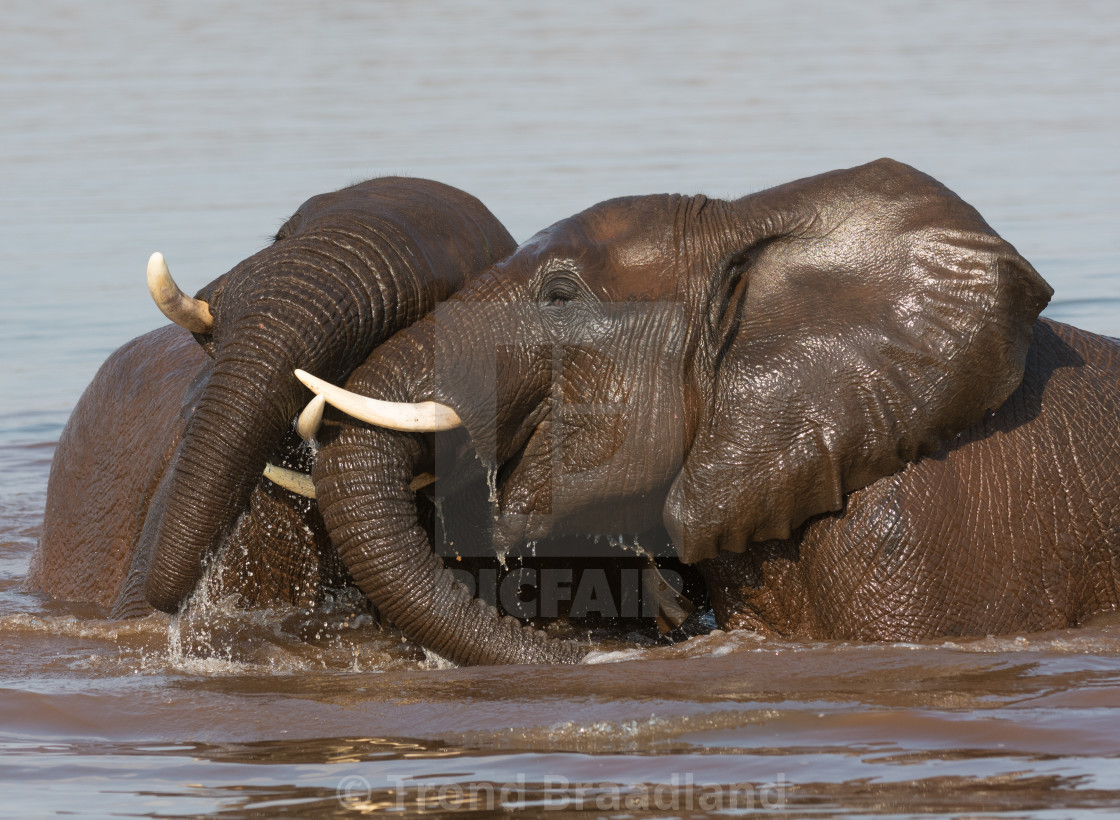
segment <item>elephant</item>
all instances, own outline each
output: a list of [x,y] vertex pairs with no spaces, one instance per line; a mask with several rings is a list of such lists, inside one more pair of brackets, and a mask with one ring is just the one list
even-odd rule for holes
[[537,234],[421,319],[375,349],[340,388],[323,372],[300,372],[300,379],[330,404],[312,474],[321,513],[345,567],[372,602],[413,641],[457,663],[578,663],[589,648],[502,615],[456,580],[419,525],[410,480],[420,470],[434,471],[436,496],[480,475],[488,482],[492,547],[499,556],[539,538],[663,529],[682,562],[697,567],[707,584],[717,625],[794,637],[883,640],[1035,630],[1071,625],[1120,603],[1120,342],[1039,318],[1053,291],[1032,266],[955,193],[910,165],[886,159],[814,176],[732,200],[676,195],[631,196],[602,202]]
[[[309,199],[281,226],[272,243],[189,297],[179,291],[159,253],[148,262],[149,289],[164,314],[195,337],[197,351],[188,351],[183,333],[165,329],[135,341],[110,358],[71,417],[52,466],[46,520],[33,580],[43,588],[77,594],[83,577],[98,585],[97,595],[118,617],[157,609],[175,613],[195,588],[205,559],[233,538],[244,515],[273,496],[257,492],[267,459],[293,454],[298,443],[289,430],[307,395],[292,371],[307,367],[341,380],[380,343],[424,315],[476,273],[514,250],[514,239],[481,202],[463,191],[429,180],[385,176]],[[66,567],[76,554],[107,551],[105,567],[92,571]],[[293,555],[318,555],[319,536],[297,536]],[[286,532],[293,533],[303,526],[278,507]],[[300,421],[306,437],[316,425],[313,412]],[[98,520],[111,509],[123,519],[112,526]],[[149,409],[137,415],[135,401],[144,401]],[[78,560],[82,567],[99,560],[87,555]],[[124,443],[114,456],[114,437]],[[127,560],[127,578],[118,578]]]

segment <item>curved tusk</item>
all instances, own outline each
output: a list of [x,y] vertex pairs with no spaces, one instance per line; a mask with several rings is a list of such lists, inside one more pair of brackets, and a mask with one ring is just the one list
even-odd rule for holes
[[298,417],[295,427],[297,434],[306,442],[314,441],[321,425],[326,401],[322,395],[316,395],[307,405]]
[[[310,475],[268,463],[266,463],[262,474],[275,484],[293,493],[312,499],[316,499],[316,491]],[[410,491],[415,492],[434,483],[438,478],[430,473],[423,473],[414,477],[409,486]]]
[[271,481],[284,489],[296,494],[312,499],[316,499],[316,491],[310,475],[268,463],[266,463],[262,474]]
[[436,482],[437,478],[434,474],[428,473],[421,473],[413,478],[409,485],[410,491],[415,492]]
[[398,403],[379,400],[352,393],[297,369],[295,373],[302,383],[315,393],[324,397],[326,402],[355,418],[373,425],[408,432],[435,432],[458,428],[462,423],[456,412],[448,406],[431,401],[419,403]]
[[208,304],[204,301],[192,298],[182,292],[172,278],[162,254],[158,252],[151,254],[147,268],[147,281],[149,290],[157,306],[166,317],[178,325],[196,333],[208,333],[214,323]]

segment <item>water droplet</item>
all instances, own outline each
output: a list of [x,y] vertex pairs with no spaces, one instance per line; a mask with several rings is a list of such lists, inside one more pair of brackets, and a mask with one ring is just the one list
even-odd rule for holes
[[489,500],[492,505],[498,503],[497,474],[497,468],[495,463],[487,467],[487,483],[489,490]]

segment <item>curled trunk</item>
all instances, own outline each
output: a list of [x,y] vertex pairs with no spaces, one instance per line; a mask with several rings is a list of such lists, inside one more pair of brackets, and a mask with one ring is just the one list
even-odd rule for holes
[[[498,613],[492,606],[475,597],[442,565],[418,519],[415,495],[409,484],[430,458],[431,437],[349,423],[324,427],[323,445],[313,471],[320,510],[345,567],[379,611],[416,643],[458,664],[577,663],[587,650],[572,642],[549,638],[545,633]],[[409,401],[427,391],[420,385],[432,376],[431,317],[385,345],[353,375],[348,387],[364,395],[380,395],[391,401]]]
[[415,496],[408,486],[426,447],[418,435],[357,427],[345,430],[330,446],[330,452],[317,460],[314,476],[321,510],[344,565],[379,611],[416,643],[460,665],[526,663],[577,663],[585,652],[575,643],[550,639],[543,633],[499,613],[484,601],[477,599],[441,565],[417,519]]
[[[254,370],[261,378],[239,375],[241,356],[232,355],[219,362],[191,419],[185,435],[152,502],[152,509],[163,513],[148,516],[141,538],[141,552],[152,555],[144,596],[153,607],[174,612],[195,587],[203,557],[227,536],[247,502],[269,455],[284,434],[300,399],[299,385],[285,385],[279,374],[269,374],[269,368],[258,365]],[[267,390],[269,383],[279,385],[279,389]]]

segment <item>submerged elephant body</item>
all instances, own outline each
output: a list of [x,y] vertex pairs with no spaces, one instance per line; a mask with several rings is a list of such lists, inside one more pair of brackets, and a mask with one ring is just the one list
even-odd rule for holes
[[136,544],[147,513],[147,505],[182,435],[181,408],[192,380],[209,369],[209,359],[188,333],[171,325],[131,341],[110,355],[76,405],[56,447],[48,487],[43,532],[29,571],[27,586],[64,600],[93,602],[107,609],[115,603],[134,557]]

